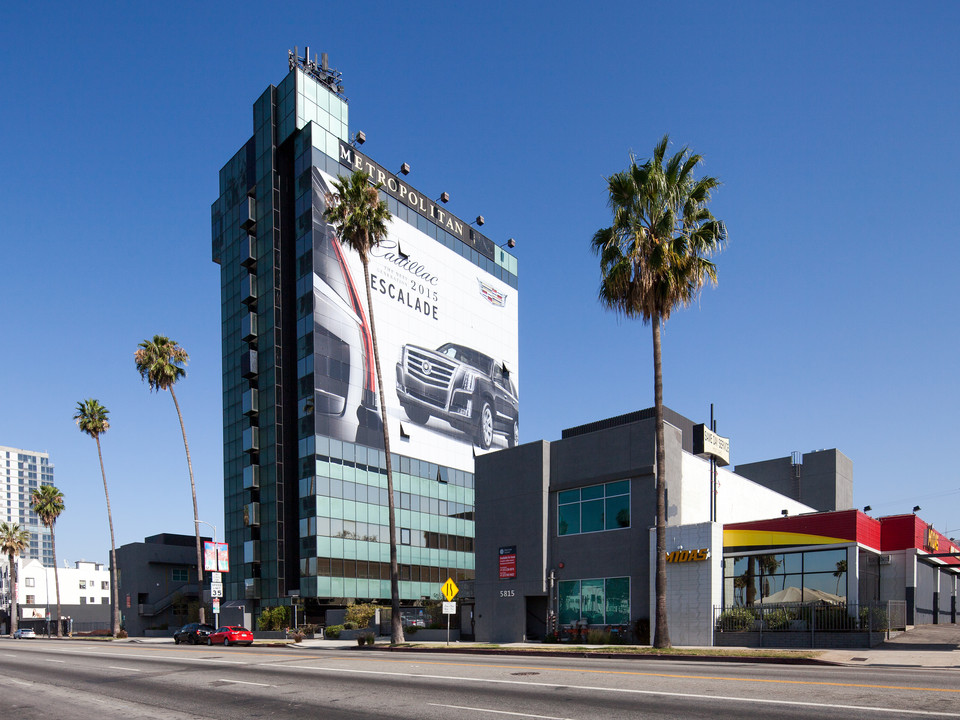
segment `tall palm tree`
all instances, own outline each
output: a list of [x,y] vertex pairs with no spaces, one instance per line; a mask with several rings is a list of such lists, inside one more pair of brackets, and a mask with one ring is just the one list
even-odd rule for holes
[[362,171],[356,171],[348,177],[340,176],[334,183],[335,192],[328,199],[329,206],[324,214],[325,219],[335,226],[341,243],[348,246],[358,254],[363,268],[377,381],[386,462],[390,543],[392,628],[391,642],[395,644],[404,642],[399,601],[399,578],[397,556],[397,540],[392,469],[385,396],[374,316],[369,268],[369,252],[387,236],[386,224],[391,217],[386,203],[379,196],[380,184],[371,184],[369,175]]
[[10,634],[12,638],[18,626],[18,614],[16,588],[17,590],[17,573],[16,556],[20,555],[29,545],[30,536],[28,531],[21,528],[19,524],[3,522],[0,526],[0,551],[7,555],[9,563],[10,623]]
[[665,160],[669,138],[666,134],[656,146],[652,157],[640,164],[632,155],[629,168],[608,178],[609,205],[613,212],[613,224],[596,232],[592,240],[592,248],[600,256],[601,274],[599,297],[602,304],[627,318],[639,318],[653,328],[656,443],[657,545],[655,630],[654,645],[661,648],[670,646],[666,609],[665,488],[665,465],[661,347],[661,323],[667,321],[673,309],[693,302],[705,283],[716,283],[716,268],[709,258],[724,246],[726,239],[726,227],[712,215],[706,206],[719,181],[709,176],[695,178],[693,172],[703,159],[685,148]]
[[140,343],[135,353],[135,362],[142,379],[147,381],[151,391],[169,391],[175,405],[182,433],[188,467],[192,497],[196,544],[198,588],[200,594],[199,615],[199,622],[205,623],[205,610],[202,599],[203,575],[202,553],[196,492],[190,452],[182,414],[174,390],[174,385],[187,374],[183,367],[189,360],[187,352],[174,341],[162,335],[155,335],[152,340],[146,340]]
[[82,432],[92,437],[96,442],[103,481],[107,509],[111,543],[110,559],[111,587],[111,625],[113,638],[117,636],[120,628],[119,617],[118,587],[117,580],[114,529],[109,495],[101,449],[100,435],[106,432],[110,426],[108,419],[109,411],[95,399],[86,399],[77,403],[74,419]]
[[847,560],[844,559],[836,562],[836,569],[833,573],[833,576],[837,578],[835,594],[839,596],[839,583],[844,577],[847,571]]
[[65,508],[63,494],[59,489],[52,485],[42,485],[31,492],[31,505],[33,510],[38,516],[42,524],[50,530],[53,556],[57,614],[56,619],[56,637],[62,637],[61,619],[61,607],[59,581],[59,574],[57,568],[56,548],[54,527],[58,518]]

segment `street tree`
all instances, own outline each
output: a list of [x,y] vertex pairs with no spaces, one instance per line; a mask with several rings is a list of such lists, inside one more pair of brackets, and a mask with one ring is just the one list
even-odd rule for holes
[[598,230],[592,238],[592,248],[599,255],[601,270],[599,300],[606,307],[627,318],[637,318],[652,326],[653,342],[656,450],[656,523],[655,626],[654,647],[670,647],[666,602],[666,492],[661,347],[661,327],[674,309],[691,303],[706,283],[716,284],[716,268],[710,257],[721,250],[727,240],[724,223],[715,219],[707,207],[712,191],[720,184],[716,178],[707,176],[696,178],[693,173],[703,159],[685,147],[668,159],[666,153],[670,138],[665,135],[655,147],[651,158],[640,163],[631,155],[629,168],[608,178],[608,203],[613,215],[612,225]]
[[56,594],[56,637],[62,637],[61,616],[61,602],[59,580],[59,573],[57,569],[57,563],[55,539],[55,523],[65,509],[63,494],[59,489],[52,485],[42,485],[33,490],[31,496],[31,507],[40,519],[41,523],[50,530],[54,569],[54,574]]
[[10,637],[12,638],[17,629],[18,621],[18,599],[17,594],[18,578],[16,558],[29,546],[30,536],[28,531],[21,528],[19,524],[3,522],[0,526],[0,551],[7,555],[9,564],[9,572],[8,576],[10,588]]
[[120,630],[117,574],[115,541],[110,500],[101,449],[100,436],[108,430],[110,426],[108,419],[109,411],[96,400],[91,398],[79,401],[73,418],[81,431],[93,438],[96,442],[105,495],[111,544],[110,559],[111,606],[111,628],[112,636],[116,637]]
[[155,335],[152,340],[145,340],[139,344],[135,354],[135,363],[142,380],[147,381],[151,391],[169,391],[175,405],[182,434],[189,474],[193,506],[197,562],[198,591],[200,594],[199,621],[205,623],[205,609],[202,601],[203,573],[202,553],[196,491],[189,446],[181,411],[173,386],[187,374],[183,366],[187,364],[189,357],[186,351],[169,338],[161,335]]
[[340,242],[358,254],[363,268],[378,389],[387,478],[388,512],[390,543],[391,607],[391,642],[395,644],[404,642],[399,601],[399,576],[397,556],[397,538],[392,468],[385,395],[374,315],[369,267],[370,252],[387,236],[387,222],[392,218],[386,204],[379,196],[380,184],[373,185],[369,175],[362,171],[356,171],[348,177],[341,176],[333,182],[335,190],[327,199],[329,205],[324,214],[325,219],[335,227]]

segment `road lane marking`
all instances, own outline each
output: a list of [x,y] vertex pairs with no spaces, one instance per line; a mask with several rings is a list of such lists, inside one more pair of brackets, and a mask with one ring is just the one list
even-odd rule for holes
[[57,663],[64,663],[67,661],[63,660],[46,658],[44,659],[46,662]]
[[7,678],[7,681],[20,685],[25,686],[32,686],[32,683],[18,680],[16,679],[11,678]]
[[[366,670],[300,666],[286,666],[292,668],[324,672],[360,674],[441,680],[447,680],[460,683],[469,682],[495,684],[528,686],[541,688],[548,687],[559,689],[569,689],[608,693],[616,693],[717,701],[741,702],[765,705],[777,705],[829,709],[866,711],[910,715],[960,718],[960,713],[954,713],[906,709],[782,700],[759,698],[727,696],[596,686],[584,686],[553,682],[539,682],[483,678],[467,678],[460,676],[449,676]],[[955,689],[947,692],[960,692]]]
[[530,714],[504,711],[484,708],[428,703],[428,705],[438,707],[461,710],[465,710],[498,714],[521,717],[534,718],[542,720],[574,720],[570,718],[563,718],[552,716],[535,715]]
[[244,681],[224,679],[219,679],[218,682],[230,683],[235,684],[241,684],[258,686],[267,687],[277,687],[274,685],[263,683]]
[[[551,667],[546,670],[542,667],[470,663],[458,663],[443,661],[425,661],[383,660],[375,658],[356,658],[363,661],[400,664],[405,662],[416,665],[423,665],[520,670],[553,671],[563,673],[638,676],[690,680],[705,680],[730,682],[802,685],[897,690],[956,693],[960,693],[960,688],[939,688],[857,683],[849,683],[826,681],[761,678],[745,678],[671,673],[616,670],[605,670],[577,667],[569,668]],[[922,668],[925,672],[936,668]]]
[[137,672],[141,672],[142,670],[141,669],[131,668],[116,666],[108,666],[108,669],[114,669],[126,671]]

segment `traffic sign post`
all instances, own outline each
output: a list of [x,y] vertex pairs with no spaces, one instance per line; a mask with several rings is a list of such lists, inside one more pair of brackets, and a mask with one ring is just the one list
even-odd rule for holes
[[450,616],[456,613],[456,604],[452,599],[458,594],[459,589],[451,577],[441,586],[441,592],[447,601],[443,605],[443,613],[447,615],[447,639],[446,644],[449,645],[450,633]]

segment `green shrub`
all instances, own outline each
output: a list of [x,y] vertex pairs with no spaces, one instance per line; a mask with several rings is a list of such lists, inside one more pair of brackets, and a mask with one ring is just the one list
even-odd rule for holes
[[603,645],[610,644],[611,633],[607,631],[599,629],[588,629],[586,636],[586,640],[587,644],[596,645]]
[[338,639],[342,631],[345,629],[343,625],[333,625],[325,627],[324,636],[329,639]]
[[792,621],[796,619],[796,613],[784,608],[778,608],[764,614],[763,618],[766,628],[771,631],[784,630],[788,629]]
[[288,626],[289,622],[288,607],[284,606],[279,606],[275,607],[267,607],[262,610],[258,620],[258,629],[268,631],[277,631],[282,630]]
[[870,629],[874,631],[879,631],[888,629],[888,618],[885,608],[873,606],[875,607],[862,607],[859,614],[861,629],[865,630]]
[[753,627],[755,619],[755,615],[750,609],[742,607],[736,607],[725,611],[718,616],[717,625],[718,631],[737,632],[749,630]]
[[543,642],[546,644],[555,644],[559,642],[559,636],[555,633],[549,633],[544,637]]
[[372,603],[362,603],[348,607],[345,616],[345,628],[348,623],[352,623],[356,627],[362,628],[367,627],[374,618],[379,607]]
[[405,635],[414,635],[418,631],[419,627],[417,626],[407,626],[403,628],[403,630]]
[[369,646],[373,646],[375,643],[375,636],[373,633],[369,633],[365,635],[366,644]]
[[351,621],[347,621],[343,623],[343,628],[347,630],[352,630],[357,629],[357,624]]

